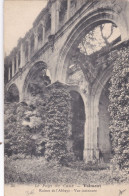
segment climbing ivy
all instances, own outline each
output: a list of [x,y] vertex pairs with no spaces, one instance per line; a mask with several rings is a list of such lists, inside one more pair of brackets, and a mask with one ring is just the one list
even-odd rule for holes
[[[129,47],[123,47],[118,51],[117,52],[117,57],[113,63],[113,73],[110,81],[111,85],[109,90],[110,92],[110,97],[109,95],[110,103],[109,108],[111,119],[111,124],[110,129],[112,145],[113,153],[113,157],[112,161],[122,169],[124,168],[128,168],[129,166]],[[110,60],[112,60],[112,53],[110,56]]]
[[46,159],[48,160],[52,160],[62,163],[65,158],[68,151],[67,148],[67,144],[68,138],[70,134],[71,130],[71,114],[71,97],[68,91],[67,92],[67,87],[63,85],[58,82],[57,82],[47,88],[49,92],[47,95],[46,114],[46,118],[45,129],[47,140],[45,154]]

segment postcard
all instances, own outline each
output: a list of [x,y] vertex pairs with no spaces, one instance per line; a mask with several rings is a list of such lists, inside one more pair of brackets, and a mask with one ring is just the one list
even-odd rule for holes
[[125,0],[5,0],[4,3],[4,184],[4,192],[5,196],[14,196],[69,195],[101,196],[105,195],[120,196],[129,196],[129,81],[129,1]]

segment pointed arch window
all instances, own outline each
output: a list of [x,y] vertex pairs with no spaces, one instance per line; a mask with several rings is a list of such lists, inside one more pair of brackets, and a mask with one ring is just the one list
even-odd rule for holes
[[43,40],[43,26],[41,24],[38,28],[38,42],[42,42]]

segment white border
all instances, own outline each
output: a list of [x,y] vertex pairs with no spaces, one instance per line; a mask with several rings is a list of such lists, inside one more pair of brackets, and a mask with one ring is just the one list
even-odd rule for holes
[[0,146],[0,195],[3,196],[4,196],[4,143],[3,145],[4,139],[2,138],[4,138],[3,129],[4,125],[3,127],[4,121],[3,109],[4,97],[3,99],[4,95],[4,65],[3,67],[4,62],[3,57],[4,57],[3,52],[3,11],[4,3],[3,1],[5,0],[0,0],[0,44],[1,42],[0,47],[0,142],[2,142],[2,144]]

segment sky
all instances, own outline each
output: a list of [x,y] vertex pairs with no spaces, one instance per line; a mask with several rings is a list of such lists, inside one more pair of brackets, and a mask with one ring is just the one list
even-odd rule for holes
[[33,27],[32,26],[32,25],[34,21],[42,9],[46,6],[47,2],[47,0],[5,0],[4,7],[4,55],[9,55],[9,54],[13,48],[17,46],[17,42],[20,37],[24,37],[26,32]]

